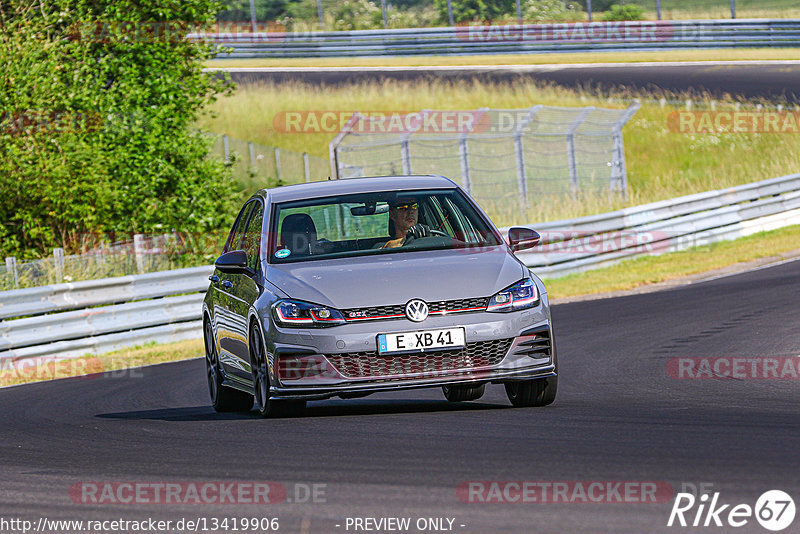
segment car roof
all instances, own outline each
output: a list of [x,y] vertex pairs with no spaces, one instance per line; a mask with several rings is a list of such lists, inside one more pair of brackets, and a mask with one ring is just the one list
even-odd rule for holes
[[305,183],[260,190],[255,194],[269,199],[271,203],[276,203],[346,194],[367,193],[385,191],[437,189],[453,189],[458,187],[453,181],[443,176],[431,175],[413,175],[409,176],[386,176],[355,178]]

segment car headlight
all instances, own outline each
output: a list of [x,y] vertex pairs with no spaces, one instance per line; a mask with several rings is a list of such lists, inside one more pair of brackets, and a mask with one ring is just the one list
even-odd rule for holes
[[278,325],[282,326],[297,327],[320,327],[333,326],[345,323],[343,315],[336,309],[296,300],[280,299],[272,307],[274,318]]
[[531,278],[526,278],[493,296],[490,301],[487,307],[487,312],[509,312],[534,307],[539,303],[539,293],[536,285]]

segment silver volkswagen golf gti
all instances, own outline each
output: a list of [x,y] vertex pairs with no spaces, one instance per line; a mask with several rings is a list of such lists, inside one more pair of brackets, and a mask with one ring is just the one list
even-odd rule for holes
[[309,400],[362,397],[376,392],[439,386],[448,400],[455,402],[479,399],[488,383],[502,383],[513,406],[544,406],[553,402],[557,388],[557,358],[545,286],[513,253],[537,245],[540,235],[528,228],[511,228],[506,241],[484,212],[453,182],[440,176],[407,176],[350,179],[288,186],[259,191],[242,207],[218,260],[202,307],[208,384],[215,411],[249,411],[255,402],[262,416],[299,413]]

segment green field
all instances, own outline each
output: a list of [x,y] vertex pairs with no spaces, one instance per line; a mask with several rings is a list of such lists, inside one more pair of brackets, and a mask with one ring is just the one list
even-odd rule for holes
[[[406,83],[388,82],[323,88],[302,84],[250,86],[242,87],[232,97],[220,99],[214,106],[215,117],[205,117],[201,126],[213,132],[326,158],[333,133],[283,133],[273,128],[273,118],[281,111],[314,110],[334,110],[349,113],[358,110],[476,109],[482,107],[502,109],[526,108],[535,104],[624,108],[637,96],[649,97],[623,131],[629,187],[628,201],[601,199],[586,202],[549,198],[534,204],[524,216],[515,209],[489,212],[498,225],[554,220],[607,211],[693,193],[752,182],[798,171],[797,155],[800,151],[800,134],[706,134],[692,135],[671,131],[668,125],[669,114],[685,107],[686,95],[662,94],[638,95],[630,93],[598,94],[591,90],[577,91],[531,83],[487,84],[476,82],[453,83],[438,81]],[[713,101],[701,95],[693,97],[693,109],[709,108]],[[717,110],[734,109],[733,101],[713,102]],[[285,177],[285,181],[302,181],[302,176]],[[666,100],[663,108],[658,98]]]

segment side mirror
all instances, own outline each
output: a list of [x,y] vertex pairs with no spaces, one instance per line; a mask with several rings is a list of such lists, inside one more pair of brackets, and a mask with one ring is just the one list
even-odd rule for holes
[[540,234],[532,229],[521,227],[513,227],[509,229],[508,234],[509,245],[514,252],[535,247],[540,242]]
[[245,251],[241,250],[236,250],[222,254],[215,262],[215,267],[223,272],[230,273],[241,273],[247,271],[247,257]]

